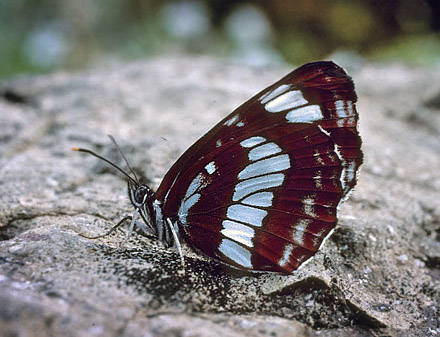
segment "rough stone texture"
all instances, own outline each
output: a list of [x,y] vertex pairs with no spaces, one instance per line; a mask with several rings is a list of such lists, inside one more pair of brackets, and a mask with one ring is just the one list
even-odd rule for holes
[[85,239],[76,233],[100,234],[132,210],[126,195],[126,181],[96,158],[70,151],[74,145],[94,149],[122,165],[122,161],[106,135],[114,135],[135,169],[155,188],[174,160],[193,142],[223,117],[248,98],[287,73],[291,69],[257,69],[210,58],[166,58],[75,74],[61,73],[45,76],[17,78],[0,84],[0,227],[0,336],[281,336],[434,336],[439,334],[440,270],[440,72],[397,65],[362,64],[351,72],[357,86],[365,160],[356,190],[341,209],[339,224],[334,234],[310,263],[292,275],[264,274],[255,276],[233,273],[185,248],[186,272],[182,273],[176,251],[164,249],[157,241],[135,234],[122,251],[115,250],[126,234],[125,228],[99,240]]

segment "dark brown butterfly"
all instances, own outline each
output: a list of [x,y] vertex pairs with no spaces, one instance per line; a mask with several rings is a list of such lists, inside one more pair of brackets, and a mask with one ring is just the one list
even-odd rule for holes
[[[177,246],[182,257],[179,239],[183,238],[194,249],[210,257],[237,268],[254,271],[292,272],[316,253],[325,238],[329,236],[337,222],[337,209],[356,183],[358,170],[362,162],[361,140],[357,130],[358,116],[355,106],[357,98],[352,80],[343,69],[332,62],[314,62],[300,67],[249,100],[220,122],[187,150],[170,169],[155,193],[147,186],[138,182],[137,178],[129,177],[129,196],[135,208],[130,228],[140,223],[139,214],[143,220],[143,228],[169,246]],[[84,149],[75,149],[84,152],[92,152]]]

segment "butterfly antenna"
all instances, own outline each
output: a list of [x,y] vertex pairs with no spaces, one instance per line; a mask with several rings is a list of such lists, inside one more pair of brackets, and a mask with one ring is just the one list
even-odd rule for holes
[[108,136],[114,144],[120,153],[126,163],[126,164],[130,171],[134,176],[137,182],[139,183],[139,180],[136,174],[132,168],[131,167],[127,159],[121,149],[112,135],[108,135]]
[[74,151],[75,151],[87,153],[92,155],[104,161],[109,164],[115,168],[123,174],[131,181],[136,185],[140,185],[139,184],[136,176],[136,180],[134,179],[130,176],[123,170],[118,166],[109,160],[101,156],[90,150],[76,147],[75,147],[71,149]]

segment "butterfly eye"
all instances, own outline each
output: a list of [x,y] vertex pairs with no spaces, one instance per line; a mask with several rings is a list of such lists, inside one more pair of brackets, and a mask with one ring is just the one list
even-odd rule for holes
[[130,198],[133,204],[137,207],[138,207],[144,203],[146,195],[150,192],[150,188],[149,187],[145,185],[141,185],[137,186],[130,185],[129,188],[129,192]]
[[145,195],[149,192],[149,188],[147,186],[143,185],[142,185],[136,190],[135,194],[135,198],[138,203],[142,203],[144,200]]

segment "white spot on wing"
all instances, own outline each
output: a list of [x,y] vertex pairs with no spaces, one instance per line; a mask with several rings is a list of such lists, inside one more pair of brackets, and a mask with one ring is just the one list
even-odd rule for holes
[[354,116],[353,104],[352,101],[347,101],[339,100],[335,102],[336,114],[338,118],[345,118]]
[[253,247],[252,238],[254,237],[255,233],[254,229],[249,226],[243,224],[228,220],[223,220],[221,232],[223,235],[248,247]]
[[281,85],[273,90],[268,92],[264,95],[262,96],[260,100],[262,104],[266,104],[268,101],[285,92],[290,89],[290,85],[284,84]]
[[316,175],[313,178],[315,182],[315,186],[320,189],[323,187],[322,182],[322,171],[320,170],[318,170]]
[[252,268],[251,255],[250,251],[236,243],[228,239],[223,239],[220,244],[218,249],[227,257],[234,261],[236,263],[244,267],[248,268]]
[[209,175],[213,174],[216,170],[216,166],[214,162],[212,161],[206,165],[205,168]]
[[255,177],[261,175],[273,173],[285,170],[290,168],[290,160],[288,154],[284,154],[261,160],[248,165],[238,174],[238,178],[242,180],[245,179]]
[[241,146],[247,148],[253,147],[261,143],[266,141],[267,140],[263,137],[257,136],[253,136],[255,137],[251,137],[244,140],[240,143]]
[[300,90],[296,90],[294,91],[289,91],[279,96],[274,99],[269,101],[265,106],[266,110],[273,113],[296,108],[303,105],[308,104],[308,101],[304,98]]
[[222,141],[221,140],[217,140],[216,142],[216,146],[217,148],[221,146],[222,145]]
[[235,204],[228,207],[226,216],[230,219],[239,221],[244,222],[257,227],[261,227],[263,223],[263,220],[267,214],[267,211],[252,207],[239,204]]
[[283,251],[283,255],[280,259],[278,263],[281,267],[285,267],[288,263],[290,259],[290,256],[294,248],[292,244],[286,244]]
[[235,188],[232,200],[237,201],[246,196],[255,192],[273,187],[279,186],[283,183],[285,176],[281,173],[277,173],[268,175],[254,178],[246,180],[237,184]]
[[243,121],[239,121],[236,125],[238,127],[243,127],[245,125]]
[[346,102],[347,106],[348,116],[355,116],[355,114],[352,101],[348,101]]
[[330,132],[329,132],[322,127],[321,125],[317,125],[321,132],[322,132],[329,137],[330,137]]
[[321,239],[320,237],[314,237],[312,240],[313,246],[316,247],[318,246]]
[[202,186],[203,182],[203,176],[200,172],[192,181],[187,190],[185,194],[184,200],[185,199],[186,199],[196,192],[197,189]]
[[304,246],[304,234],[307,228],[307,226],[313,221],[310,219],[300,219],[295,225],[292,235],[292,240],[299,246]]
[[342,100],[337,100],[339,101],[335,101],[335,108],[337,117],[344,118],[342,117],[346,117],[346,114],[344,105],[344,101]]
[[353,180],[356,170],[356,162],[357,161],[353,160],[349,163],[347,170],[348,172],[347,176],[349,181]]
[[320,108],[318,105],[309,105],[311,106],[306,106],[292,110],[287,113],[286,118],[289,122],[296,123],[308,123],[319,120],[322,120],[324,117]]
[[272,192],[259,192],[261,193],[256,193],[249,196],[243,200],[242,199],[241,203],[246,204],[252,206],[267,207],[272,205],[272,201],[274,196]]
[[326,165],[324,161],[320,155],[319,151],[316,148],[314,151],[314,155],[313,155],[316,159],[317,163],[318,163],[322,166]]
[[239,116],[238,114],[237,114],[233,116],[224,123],[224,125],[229,126],[230,126],[236,122],[238,120]]
[[345,190],[346,187],[347,171],[344,167],[346,162],[345,162],[344,158],[341,153],[337,144],[334,144],[334,150],[343,167],[340,178],[338,179],[340,180],[342,189]]
[[254,161],[256,161],[262,158],[264,158],[280,152],[282,151],[280,147],[276,144],[272,142],[271,143],[267,143],[254,148],[249,152],[248,156],[249,160]]
[[334,151],[339,159],[341,163],[345,163],[344,157],[343,157],[341,153],[338,145],[336,143],[334,146]]
[[303,206],[303,210],[305,214],[316,219],[317,215],[314,209],[315,199],[316,196],[312,194],[306,197],[302,200]]
[[189,209],[195,205],[198,201],[199,200],[201,195],[198,193],[196,193],[186,200],[182,202],[178,212],[179,219],[181,223],[186,224],[186,218],[188,214]]

